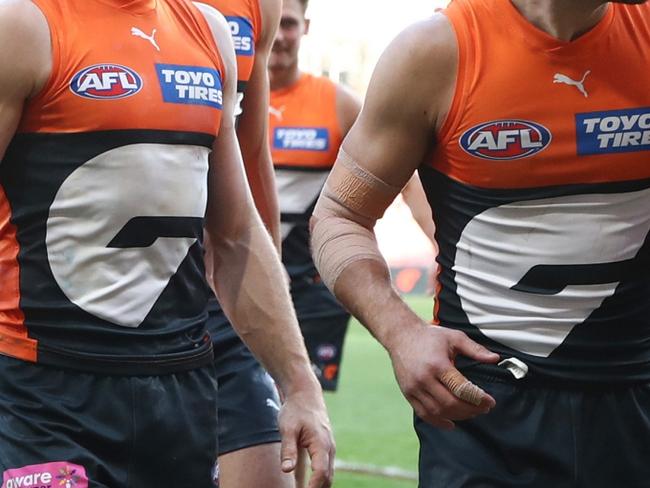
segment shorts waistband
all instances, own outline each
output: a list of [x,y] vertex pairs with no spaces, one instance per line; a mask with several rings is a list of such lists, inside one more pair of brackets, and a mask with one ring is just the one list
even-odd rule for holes
[[124,376],[158,376],[184,372],[204,367],[212,364],[214,356],[212,341],[207,335],[207,340],[190,352],[178,353],[154,356],[113,356],[109,357],[75,352],[39,345],[38,358],[38,363],[59,368],[91,373]]
[[506,383],[516,385],[520,387],[533,387],[538,388],[595,391],[608,391],[620,389],[625,389],[639,385],[650,384],[650,379],[632,377],[628,380],[624,379],[617,381],[604,381],[597,378],[587,379],[555,376],[541,372],[531,366],[523,378],[518,379],[505,367],[492,364],[486,364],[459,357],[456,362],[456,367],[469,378],[477,378],[493,382]]

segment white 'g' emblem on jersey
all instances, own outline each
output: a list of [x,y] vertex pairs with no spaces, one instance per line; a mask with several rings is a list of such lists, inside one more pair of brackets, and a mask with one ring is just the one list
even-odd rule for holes
[[[650,189],[630,193],[577,195],[514,203],[489,209],[476,216],[465,228],[458,243],[454,269],[456,274],[457,292],[470,323],[480,329],[487,337],[525,353],[547,358],[565,339],[575,326],[583,322],[609,297],[613,295],[619,282],[606,268],[608,264],[635,259],[650,230]],[[600,283],[578,284],[579,276],[573,284],[561,285],[549,292],[537,292],[520,284],[524,278],[541,266],[553,270],[568,270],[569,280],[572,273],[597,270],[591,274],[604,276]]]
[[107,151],[88,161],[73,172],[62,184],[52,204],[47,225],[46,245],[51,270],[60,288],[71,301],[87,312],[110,322],[127,327],[137,327],[144,320],[197,239],[186,237],[163,237],[155,239],[150,245],[135,247],[108,247],[116,236],[134,217],[200,218],[204,215],[207,198],[208,149],[196,146],[153,144],[135,144]]

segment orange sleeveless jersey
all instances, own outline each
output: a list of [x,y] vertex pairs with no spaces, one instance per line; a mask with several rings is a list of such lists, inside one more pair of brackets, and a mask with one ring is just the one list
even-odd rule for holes
[[270,102],[269,135],[272,158],[277,169],[287,166],[298,169],[303,168],[329,170],[334,164],[342,139],[342,135],[336,112],[336,85],[327,78],[302,74],[297,83],[287,88],[271,92]]
[[650,90],[650,5],[609,4],[604,18],[594,28],[573,42],[561,42],[532,26],[508,0],[455,0],[445,12],[455,31],[460,53],[455,97],[430,162],[419,171],[435,215],[440,252],[441,285],[436,304],[436,322],[462,330],[505,357],[516,356],[544,374],[591,381],[650,380],[650,243]]
[[177,357],[206,348],[204,327],[207,292],[202,263],[202,224],[206,206],[208,155],[219,128],[222,103],[223,66],[207,22],[194,6],[183,0],[139,0],[128,3],[108,0],[33,0],[45,15],[51,31],[53,66],[51,77],[40,94],[26,103],[19,128],[0,165],[0,267],[3,279],[0,288],[0,353],[28,360],[60,364],[62,357],[75,357],[73,367],[84,367],[81,358],[94,355],[144,357],[171,354]]
[[259,0],[201,0],[202,2],[215,8],[225,16],[230,28],[237,57],[238,77],[238,93],[244,93],[246,85],[250,79],[253,67],[256,45],[259,41],[262,30],[262,21]]
[[281,214],[281,226],[283,242],[283,261],[292,281],[292,289],[302,288],[303,292],[293,296],[298,316],[302,318],[319,316],[338,315],[345,312],[324,286],[313,286],[309,295],[305,294],[304,284],[313,283],[317,273],[311,257],[309,246],[309,219],[317,198],[334,163],[343,137],[336,111],[336,84],[325,78],[302,74],[298,82],[288,88],[271,92],[269,124],[269,139],[275,171]]

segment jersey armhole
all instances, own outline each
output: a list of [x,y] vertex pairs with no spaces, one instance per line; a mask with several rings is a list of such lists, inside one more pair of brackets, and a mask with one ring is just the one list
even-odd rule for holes
[[462,117],[467,98],[468,81],[471,75],[470,70],[472,55],[470,39],[470,35],[462,18],[462,13],[457,9],[452,11],[451,7],[443,13],[448,19],[455,34],[457,42],[458,62],[454,92],[450,106],[438,134],[436,145],[440,147],[447,145],[450,141]]
[[[192,1],[187,3],[189,3],[196,21],[198,23],[201,30],[201,35],[207,39],[203,39],[207,44],[207,46],[214,55],[216,63],[221,73],[222,79],[222,87],[225,86],[226,78],[229,74],[226,70],[226,66],[224,62],[212,28],[205,15],[197,5]],[[222,13],[207,3],[200,2],[219,13],[219,15],[223,15]]]
[[56,22],[53,21],[57,16],[47,4],[38,0],[32,0],[33,5],[42,13],[48,27],[51,51],[51,71],[46,81],[39,91],[32,97],[28,101],[29,104],[36,103],[45,99],[52,91],[56,89],[58,78],[62,72],[61,67],[61,63],[62,41],[58,31],[55,27]]

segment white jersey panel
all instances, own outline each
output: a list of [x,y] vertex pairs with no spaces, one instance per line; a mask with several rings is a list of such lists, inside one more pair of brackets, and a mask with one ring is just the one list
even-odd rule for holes
[[196,241],[194,237],[159,237],[149,246],[121,248],[107,247],[128,222],[137,217],[203,218],[206,209],[208,160],[209,149],[197,146],[156,144],[134,144],[107,151],[88,161],[73,172],[62,184],[51,206],[47,226],[46,242],[48,259],[56,281],[69,300],[87,312],[110,322],[127,327],[139,327]]
[[574,327],[583,322],[615,292],[618,282],[583,285],[569,284],[553,295],[513,289],[534,266],[593,265],[615,263],[633,259],[642,247],[650,229],[650,189],[628,193],[577,195],[518,202],[489,209],[475,216],[464,229],[457,246],[454,270],[458,296],[470,323],[478,328],[488,337],[519,351],[539,357],[548,357],[565,339]]

